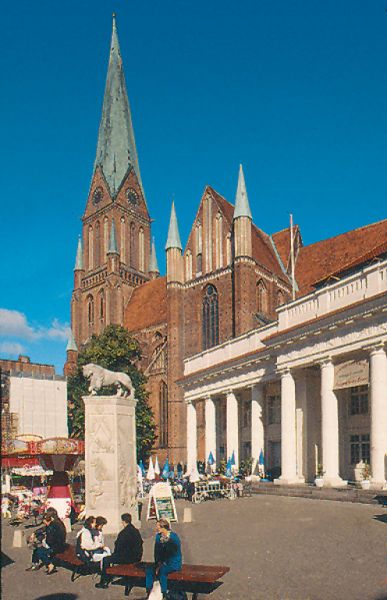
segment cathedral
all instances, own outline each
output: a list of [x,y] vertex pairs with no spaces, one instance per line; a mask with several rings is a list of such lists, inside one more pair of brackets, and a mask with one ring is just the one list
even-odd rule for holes
[[[365,257],[371,258],[386,250],[387,222],[384,221],[305,247],[297,225],[269,235],[253,223],[242,166],[240,166],[234,203],[228,201],[210,186],[205,187],[187,243],[182,247],[175,207],[172,202],[166,250],[166,276],[160,276],[151,229],[151,220],[142,184],[116,24],[114,19],[107,77],[93,175],[82,221],[83,226],[77,249],[71,305],[71,337],[68,344],[65,374],[72,373],[79,348],[94,334],[99,334],[107,324],[121,324],[139,340],[142,351],[141,367],[148,379],[149,400],[157,427],[156,451],[162,460],[167,456],[173,462],[186,459],[187,443],[187,413],[182,384],[185,360],[214,347],[274,323],[280,307],[322,285],[343,267],[351,268]],[[198,458],[205,459],[205,407],[197,406]]]

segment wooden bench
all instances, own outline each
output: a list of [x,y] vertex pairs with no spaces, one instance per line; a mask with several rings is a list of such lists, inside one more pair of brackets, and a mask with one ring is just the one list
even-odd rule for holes
[[[219,579],[230,570],[229,567],[219,566],[195,565],[183,564],[181,571],[175,572],[168,575],[168,588],[171,590],[181,590],[192,594],[192,600],[197,600],[199,593],[204,594],[209,594],[222,584]],[[153,563],[142,562],[133,564],[115,565],[107,568],[106,573],[112,578],[123,578],[125,582],[125,596],[128,596],[133,587],[145,587],[145,578],[146,568],[153,566]]]
[[66,544],[65,550],[61,553],[56,554],[54,558],[55,563],[59,566],[63,563],[71,568],[71,581],[73,582],[79,577],[83,575],[91,574],[97,571],[99,566],[98,563],[85,563],[78,558],[76,554],[76,549],[74,545]]

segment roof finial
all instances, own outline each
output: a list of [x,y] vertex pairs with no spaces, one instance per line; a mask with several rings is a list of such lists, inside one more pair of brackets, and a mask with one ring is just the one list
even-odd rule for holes
[[66,349],[66,351],[75,351],[77,352],[78,350],[73,333],[72,329],[70,329],[69,334],[68,341]]
[[149,272],[152,273],[159,273],[159,270],[157,260],[155,244],[155,239],[153,236],[152,240],[150,257]]
[[182,247],[180,239],[174,201],[172,201],[171,213],[167,240],[165,248],[167,250],[171,248],[177,248],[182,250]]
[[246,188],[242,164],[240,164],[237,189],[235,203],[235,207],[233,219],[240,217],[247,217],[252,218],[252,216],[249,204]]

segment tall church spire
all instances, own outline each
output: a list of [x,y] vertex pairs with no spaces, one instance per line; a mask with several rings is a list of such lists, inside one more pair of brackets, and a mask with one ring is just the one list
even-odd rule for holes
[[239,217],[247,217],[252,218],[252,216],[249,204],[245,182],[243,170],[242,165],[240,165],[239,172],[237,189],[235,203],[235,208],[233,218],[235,219]]
[[124,73],[118,38],[115,16],[113,13],[113,24],[109,62],[103,104],[94,169],[99,166],[102,170],[111,194],[114,198],[128,170],[133,167],[143,193],[130,108],[127,93]]
[[149,272],[150,273],[159,273],[158,263],[157,260],[155,244],[155,240],[153,236],[152,242],[150,255]]

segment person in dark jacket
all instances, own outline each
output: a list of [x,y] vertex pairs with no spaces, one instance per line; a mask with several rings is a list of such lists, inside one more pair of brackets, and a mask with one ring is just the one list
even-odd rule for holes
[[168,598],[167,593],[167,578],[168,574],[181,570],[182,566],[182,558],[181,543],[177,534],[171,531],[168,519],[159,519],[156,524],[156,534],[154,552],[154,559],[155,563],[154,567],[147,568],[146,573],[146,587],[148,598],[151,592],[155,578],[159,578],[161,590],[164,598]]
[[119,533],[115,542],[114,551],[111,556],[103,557],[101,579],[99,583],[95,584],[95,588],[107,588],[109,584],[109,578],[106,572],[106,568],[113,564],[124,564],[135,563],[141,561],[143,552],[143,541],[139,530],[132,525],[132,519],[130,513],[124,513],[121,517],[123,528],[121,532]]
[[46,513],[43,518],[44,529],[40,530],[41,534],[41,545],[35,548],[33,552],[32,560],[33,566],[28,570],[36,570],[40,562],[46,566],[48,576],[57,571],[52,561],[55,554],[63,552],[65,548],[66,536],[65,529],[61,521]]

